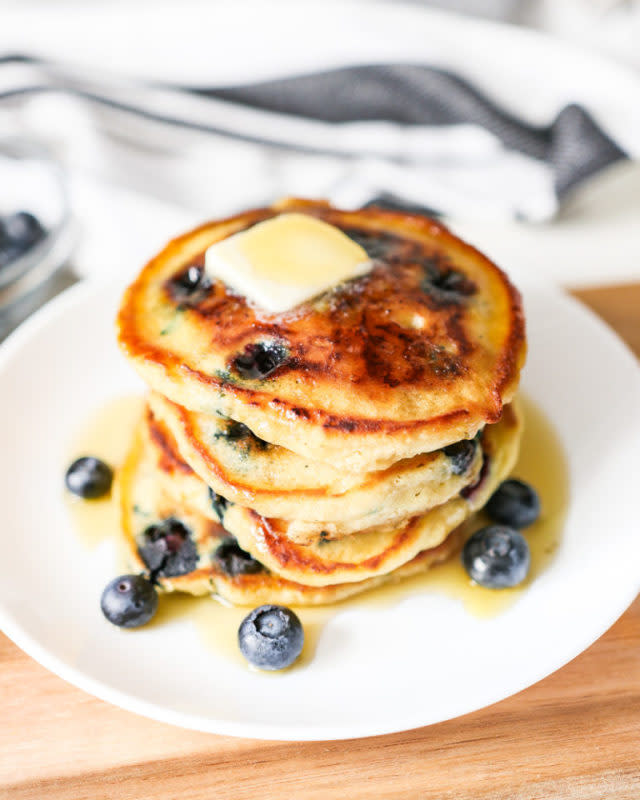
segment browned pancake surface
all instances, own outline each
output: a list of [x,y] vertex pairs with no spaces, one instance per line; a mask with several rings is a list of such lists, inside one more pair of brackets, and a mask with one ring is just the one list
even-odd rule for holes
[[[322,204],[294,200],[207,225],[174,241],[147,266],[126,293],[119,316],[119,336],[122,347],[151,386],[183,406],[207,413],[221,413],[245,423],[262,438],[318,460],[336,461],[350,468],[375,467],[473,435],[480,425],[498,420],[504,403],[514,394],[525,349],[524,322],[519,294],[497,266],[434,221],[421,216],[371,209],[346,213]],[[214,242],[276,214],[293,210],[313,215],[337,226],[364,245],[374,262],[372,271],[286,313],[268,314],[218,282],[187,301],[176,288],[188,267],[202,264],[206,248]],[[257,347],[276,347],[282,362],[264,378],[247,377],[238,366],[238,357]]]

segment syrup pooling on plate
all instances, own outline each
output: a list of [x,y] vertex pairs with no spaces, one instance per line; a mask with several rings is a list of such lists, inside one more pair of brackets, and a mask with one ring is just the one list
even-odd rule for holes
[[[491,590],[472,584],[457,555],[417,576],[390,583],[334,605],[314,608],[291,606],[302,621],[305,632],[305,642],[301,657],[292,668],[303,667],[311,662],[325,624],[346,608],[376,609],[393,606],[408,597],[422,594],[441,593],[463,603],[468,612],[477,617],[491,617],[508,608],[544,570],[551,561],[560,543],[569,500],[569,489],[566,459],[555,431],[543,412],[524,397],[525,429],[519,459],[512,474],[536,487],[541,498],[542,514],[535,523],[523,531],[531,550],[531,571],[523,585],[515,589]],[[232,607],[211,597],[192,597],[173,593],[161,594],[158,613],[150,624],[155,630],[171,624],[187,622],[195,627],[206,648],[246,666],[237,646],[237,631],[242,620],[250,610],[246,607]],[[72,457],[89,454],[102,458],[117,471],[129,443],[133,428],[141,416],[144,403],[142,397],[124,397],[110,403],[90,420],[77,437],[71,452]],[[70,497],[68,504],[75,527],[83,541],[93,545],[105,538],[117,538],[120,523],[115,502],[112,496],[103,500],[83,501]],[[464,526],[468,536],[490,521],[482,514],[477,514]]]
[[[115,472],[122,463],[128,449],[133,432],[143,413],[144,401],[140,395],[118,397],[97,411],[79,431],[71,445],[68,460],[68,464],[83,456],[96,456],[108,464]],[[87,501],[64,491],[66,504],[73,521],[73,526],[87,546],[93,548],[103,541],[114,537],[120,526],[119,514],[115,497],[114,486],[106,497]]]
[[[430,590],[441,592],[462,601],[469,612],[478,617],[492,617],[509,607],[546,568],[560,545],[569,503],[569,485],[567,461],[558,437],[551,424],[542,411],[525,395],[523,401],[525,425],[518,461],[513,471],[514,476],[527,482],[536,489],[541,499],[542,511],[537,521],[522,531],[529,545],[531,560],[529,575],[521,586],[511,589],[491,590],[479,586],[471,582],[458,557],[434,568],[427,575],[418,579],[428,584]],[[468,535],[492,521],[482,512],[473,517],[465,526]]]

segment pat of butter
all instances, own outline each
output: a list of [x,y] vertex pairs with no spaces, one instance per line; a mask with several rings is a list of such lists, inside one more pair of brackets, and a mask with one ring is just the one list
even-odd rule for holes
[[372,267],[366,251],[337,228],[325,222],[301,213],[285,213],[255,225],[248,230],[236,234],[209,247],[205,256],[205,271],[211,278],[218,279],[259,306],[270,312],[282,312],[290,309],[343,281],[365,273]]

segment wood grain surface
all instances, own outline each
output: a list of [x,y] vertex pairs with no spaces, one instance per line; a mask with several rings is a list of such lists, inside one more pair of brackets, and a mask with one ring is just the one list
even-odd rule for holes
[[[561,670],[536,685],[490,708],[438,725],[394,735],[345,742],[281,743],[236,739],[186,731],[141,718],[101,702],[53,676],[0,634],[0,798],[31,799],[185,800],[302,798],[312,800],[331,798],[411,798],[449,800],[640,800],[640,603],[639,599],[598,642]],[[629,286],[574,292],[605,318],[640,355],[640,283]]]

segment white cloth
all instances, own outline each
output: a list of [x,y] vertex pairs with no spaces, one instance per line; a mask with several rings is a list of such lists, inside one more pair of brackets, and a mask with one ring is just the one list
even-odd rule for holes
[[[536,160],[506,150],[494,137],[474,126],[413,130],[386,123],[348,123],[332,133],[331,149],[357,150],[366,154],[346,159],[324,153],[278,152],[264,145],[197,131],[176,131],[168,142],[163,129],[145,124],[143,142],[134,119],[66,95],[35,95],[18,110],[0,107],[0,133],[30,136],[48,143],[69,169],[74,204],[87,232],[78,258],[85,271],[100,272],[129,267],[183,227],[206,217],[226,213],[288,193],[328,197],[338,203],[356,206],[381,189],[417,203],[445,210],[454,218],[492,229],[509,225],[515,207],[530,220],[548,219],[557,209],[549,174]],[[547,124],[566,102],[582,101],[614,138],[633,155],[640,153],[640,106],[621,107],[620,98],[630,98],[640,85],[624,70],[562,48],[526,33],[512,34],[504,28],[409,7],[358,3],[269,3],[208,4],[187,2],[116,6],[101,3],[40,6],[36,15],[24,9],[3,10],[0,50],[34,53],[61,61],[78,85],[92,81],[96,73],[118,97],[136,101],[137,84],[128,77],[206,85],[248,81],[366,61],[414,61],[456,70],[532,123]],[[252,122],[253,111],[219,104],[226,126],[247,130],[259,124],[261,137],[322,137],[322,126],[260,114],[258,123]],[[169,101],[175,109],[175,94],[164,87],[145,91],[145,100],[160,112]],[[17,65],[14,76],[2,73],[2,80],[17,85],[29,68]],[[199,115],[199,100],[190,96],[188,113]],[[393,153],[411,153],[414,157],[410,167]],[[619,99],[609,90],[614,81]]]

